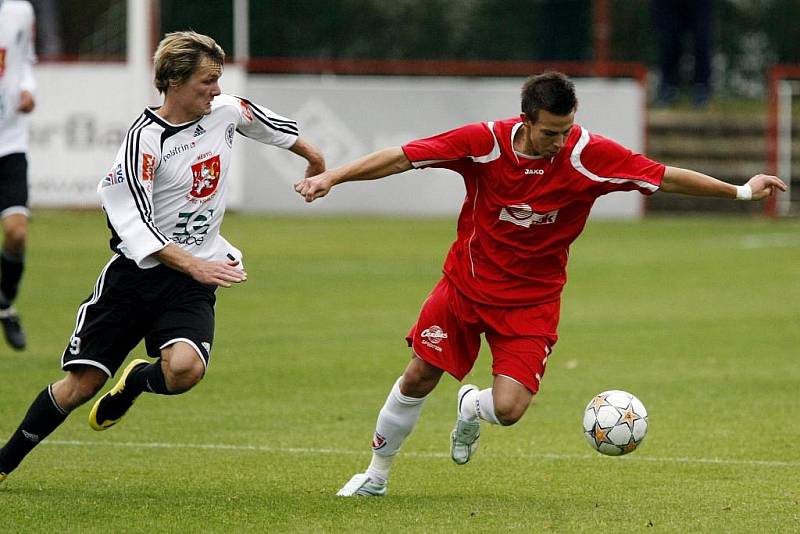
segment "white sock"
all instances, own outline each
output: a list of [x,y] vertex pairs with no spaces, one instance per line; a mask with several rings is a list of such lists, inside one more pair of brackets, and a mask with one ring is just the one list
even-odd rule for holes
[[492,388],[488,388],[483,390],[471,390],[462,398],[460,410],[461,410],[461,417],[469,421],[473,421],[479,418],[492,424],[500,424],[495,412],[493,399]]
[[460,414],[461,418],[470,421],[474,421],[479,418],[477,410],[477,400],[480,390],[475,389],[471,389],[460,399]]
[[408,397],[402,394],[399,386],[402,376],[394,384],[378,417],[372,445],[373,449],[373,458],[366,472],[375,482],[385,483],[388,478],[391,465],[405,438],[410,434],[419,418],[425,398]]

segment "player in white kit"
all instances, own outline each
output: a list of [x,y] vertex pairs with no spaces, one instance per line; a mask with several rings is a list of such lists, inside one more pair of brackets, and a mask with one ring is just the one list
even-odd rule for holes
[[26,336],[13,303],[17,295],[24,267],[24,259],[29,212],[28,205],[27,161],[28,139],[28,114],[33,110],[35,85],[32,69],[35,58],[33,42],[34,12],[28,1],[0,0],[0,221],[3,233],[2,251],[0,251],[0,320],[6,340],[13,349],[22,350],[27,345]]
[[246,281],[240,251],[219,234],[228,186],[226,177],[236,132],[255,140],[292,151],[308,161],[307,176],[324,171],[325,163],[319,150],[298,136],[297,123],[245,99],[220,93],[219,83],[225,54],[212,38],[191,32],[178,32],[166,35],[154,56],[155,85],[164,96],[163,106],[146,109],[132,125],[110,171],[97,185],[111,232],[111,247],[115,254],[102,270],[93,292],[79,308],[76,325],[60,362],[67,375],[40,392],[17,430],[0,452],[0,481],[7,476],[36,445],[60,425],[71,411],[92,398],[117,370],[133,348],[144,338],[148,355],[157,359],[152,363],[141,358],[130,362],[113,388],[95,402],[89,417],[90,427],[102,431],[119,421],[142,392],[170,395],[186,392],[202,379],[211,357],[214,329],[215,289]]

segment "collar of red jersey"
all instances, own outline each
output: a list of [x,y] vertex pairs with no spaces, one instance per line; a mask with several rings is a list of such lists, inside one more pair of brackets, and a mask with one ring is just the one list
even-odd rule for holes
[[528,155],[518,151],[514,147],[514,141],[517,131],[525,124],[521,121],[513,125],[511,130],[511,134],[510,145],[512,147],[512,151],[516,160],[517,164],[520,164],[520,158],[530,161],[530,160],[534,160],[543,159],[543,156],[536,156]]

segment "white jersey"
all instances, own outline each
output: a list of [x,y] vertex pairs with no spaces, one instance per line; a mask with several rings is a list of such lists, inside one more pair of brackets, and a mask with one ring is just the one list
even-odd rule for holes
[[129,130],[110,172],[99,182],[98,191],[112,230],[112,249],[137,263],[140,268],[150,268],[160,264],[152,254],[173,243],[199,258],[206,260],[241,259],[241,253],[223,238],[219,232],[226,205],[227,173],[231,160],[235,132],[263,143],[289,149],[298,139],[298,130],[295,122],[242,98],[222,94],[213,99],[211,113],[191,122],[175,125],[169,123],[148,107]]
[[13,153],[26,152],[28,147],[28,116],[17,111],[21,91],[25,90],[34,93],[35,85],[32,68],[35,58],[33,42],[34,14],[32,7],[27,1],[13,0],[0,0],[0,157]]

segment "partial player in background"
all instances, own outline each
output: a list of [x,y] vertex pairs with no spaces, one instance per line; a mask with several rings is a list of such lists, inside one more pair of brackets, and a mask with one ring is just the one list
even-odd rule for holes
[[34,109],[35,82],[32,69],[35,58],[33,42],[34,34],[34,12],[28,1],[0,0],[0,218],[2,222],[3,240],[0,255],[0,319],[6,340],[11,347],[17,350],[25,349],[27,343],[26,336],[13,303],[18,293],[24,267],[29,212],[28,205],[27,154],[28,146],[28,120],[26,115]]
[[66,376],[40,391],[15,433],[0,451],[0,482],[15,469],[25,456],[63,422],[70,412],[93,397],[116,372],[132,349],[144,338],[147,354],[156,360],[152,363],[140,358],[130,362],[114,387],[94,404],[88,420],[94,430],[103,430],[118,422],[142,392],[171,396],[188,391],[203,378],[211,358],[215,318],[215,289],[246,281],[241,252],[219,234],[226,206],[227,178],[236,132],[257,141],[292,151],[308,161],[307,176],[324,172],[326,163],[318,149],[299,137],[297,123],[243,98],[222,94],[218,82],[223,70],[224,52],[212,38],[189,31],[168,34],[161,42],[154,56],[155,86],[164,96],[163,106],[146,109],[132,124],[108,174],[97,185],[111,232],[111,248],[115,254],[103,268],[92,293],[79,307],[74,331],[60,361]]
[[573,123],[578,103],[572,82],[559,72],[530,77],[521,90],[521,115],[508,119],[467,125],[448,132],[376,152],[296,184],[294,189],[309,202],[324,196],[336,185],[348,181],[376,179],[415,168],[438,167],[453,170],[464,178],[467,193],[458,222],[457,235],[444,264],[444,276],[428,296],[406,340],[413,351],[410,363],[392,388],[378,417],[372,443],[373,458],[365,473],[357,474],[338,491],[340,496],[384,496],[392,461],[418,420],[425,398],[436,386],[445,370],[460,381],[471,371],[479,351],[480,335],[484,334],[492,353],[493,388],[482,389],[468,384],[458,390],[456,423],[451,435],[451,457],[457,465],[468,462],[477,449],[481,422],[511,426],[522,417],[539,388],[551,350],[557,340],[561,292],[565,283],[569,245],[581,234],[595,199],[614,191],[637,191],[649,195],[657,191],[743,200],[762,200],[787,186],[775,176],[758,175],[738,187],[691,170],[664,166]]

